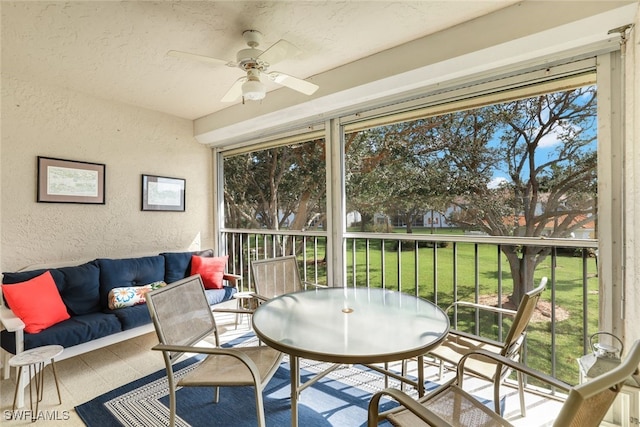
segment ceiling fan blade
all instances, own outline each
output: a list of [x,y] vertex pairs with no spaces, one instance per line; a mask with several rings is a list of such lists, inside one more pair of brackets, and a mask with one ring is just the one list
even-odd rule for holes
[[232,102],[236,100],[242,96],[242,84],[247,80],[247,76],[243,76],[235,81],[227,92],[220,101],[223,102]]
[[269,73],[264,73],[274,82],[292,89],[302,93],[306,95],[311,95],[316,92],[319,86],[310,82],[279,72],[271,72]]
[[285,59],[291,59],[296,57],[302,54],[302,50],[297,47],[291,43],[283,39],[281,39],[263,52],[258,58],[266,62],[270,65],[272,65]]
[[186,58],[196,60],[202,62],[211,63],[219,65],[225,65],[231,67],[236,67],[237,65],[235,62],[223,60],[197,54],[186,52],[174,50],[167,51],[167,56],[182,58]]

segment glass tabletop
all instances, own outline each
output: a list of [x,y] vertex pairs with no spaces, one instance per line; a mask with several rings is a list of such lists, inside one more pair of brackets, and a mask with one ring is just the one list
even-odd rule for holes
[[294,356],[329,362],[363,364],[398,360],[423,354],[440,343],[445,337],[449,329],[449,320],[445,313],[434,304],[426,300],[395,291],[372,288],[328,288],[281,295],[262,304],[253,315],[253,326],[257,335],[269,346]]

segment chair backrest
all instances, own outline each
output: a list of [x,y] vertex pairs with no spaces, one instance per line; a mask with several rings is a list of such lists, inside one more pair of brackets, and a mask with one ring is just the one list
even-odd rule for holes
[[269,299],[280,295],[299,291],[304,289],[299,272],[297,259],[294,255],[253,261],[252,260],[251,265],[256,294]]
[[[215,346],[219,344],[215,321],[206,297],[201,277],[197,274],[178,281],[166,286],[150,292],[145,295],[147,305],[159,340],[161,344],[171,345],[192,346],[213,333],[216,339]],[[172,353],[169,358],[176,361],[183,353]]]
[[506,336],[501,354],[506,357],[511,358],[519,352],[519,348],[522,344],[526,335],[526,331],[529,323],[532,318],[539,300],[543,291],[545,290],[547,282],[547,277],[543,277],[539,286],[530,291],[525,294],[519,304],[511,326]]
[[587,382],[574,387],[570,392],[559,414],[554,423],[554,427],[594,427],[599,426],[611,405],[627,379],[634,375],[639,375],[640,355],[640,339],[634,344],[623,361],[618,367]]

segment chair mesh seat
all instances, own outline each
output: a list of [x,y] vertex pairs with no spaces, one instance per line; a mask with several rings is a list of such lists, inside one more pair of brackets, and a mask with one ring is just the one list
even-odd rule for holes
[[[247,366],[232,356],[224,355],[210,355],[203,360],[198,366],[178,381],[178,386],[211,386],[212,378],[215,378],[215,383],[220,386],[241,386],[245,385],[252,386],[256,383]],[[271,348],[264,346],[258,347],[243,347],[242,352],[252,360],[258,369],[261,378],[265,378],[281,356],[280,352]]]
[[[430,352],[430,354],[442,360],[455,365],[460,360],[461,356],[471,352],[482,349],[498,354],[502,351],[501,347],[470,338],[465,336],[450,334],[442,344]],[[494,378],[496,371],[496,363],[490,360],[479,358],[468,360],[466,366],[466,370],[477,375],[490,379]]]
[[[513,425],[503,419],[475,398],[456,386],[451,386],[447,390],[425,401],[428,409],[453,426],[494,427],[492,426],[511,427]],[[410,411],[405,410],[393,414],[389,414],[387,418],[390,423],[398,427],[411,427],[425,425],[423,421]]]
[[566,427],[595,427],[600,425],[598,414],[605,413],[611,405],[617,396],[617,392],[613,389],[607,389],[589,398],[584,400],[584,402],[576,412],[575,416],[570,426]]

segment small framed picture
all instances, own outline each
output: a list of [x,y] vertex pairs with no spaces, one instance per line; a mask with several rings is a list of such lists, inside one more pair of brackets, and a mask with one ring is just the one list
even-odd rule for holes
[[142,211],[185,211],[185,179],[156,176],[142,174]]
[[51,203],[105,204],[105,165],[101,164],[37,156],[37,164],[38,176],[37,183],[37,202]]

